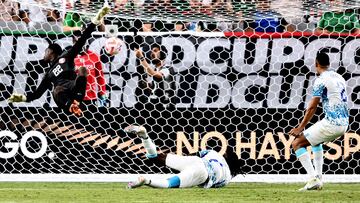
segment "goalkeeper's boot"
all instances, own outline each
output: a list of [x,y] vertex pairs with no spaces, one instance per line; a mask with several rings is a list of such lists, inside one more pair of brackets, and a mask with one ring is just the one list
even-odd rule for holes
[[302,188],[298,190],[300,191],[315,190],[321,190],[323,186],[322,182],[317,175],[316,177],[307,182],[307,184]]
[[126,131],[124,132],[135,134],[141,138],[145,139],[149,138],[147,136],[147,132],[145,128],[146,127],[134,125],[131,125],[129,126],[124,129]]
[[135,181],[129,182],[127,186],[128,189],[131,189],[143,186],[144,185],[146,181],[145,177],[141,176]]

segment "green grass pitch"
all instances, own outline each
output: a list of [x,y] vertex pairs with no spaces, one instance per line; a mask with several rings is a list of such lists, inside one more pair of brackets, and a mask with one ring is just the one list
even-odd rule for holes
[[128,203],[133,202],[145,203],[150,202],[195,202],[199,203],[212,202],[302,202],[360,202],[360,191],[359,193],[360,184],[325,184],[323,191],[296,192],[303,184],[276,184],[254,183],[233,183],[221,189],[204,189],[200,188],[178,189],[156,189],[145,187],[131,190],[125,189],[125,183],[44,183],[18,182],[14,183],[6,182],[0,184],[0,202],[7,202],[11,203],[22,202],[34,202],[38,203],[43,202],[101,202],[124,202]]

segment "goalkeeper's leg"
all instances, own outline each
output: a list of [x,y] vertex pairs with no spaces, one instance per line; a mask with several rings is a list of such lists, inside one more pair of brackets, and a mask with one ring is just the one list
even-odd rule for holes
[[82,112],[80,108],[80,104],[84,97],[86,92],[86,77],[84,76],[78,76],[78,77],[75,81],[71,81],[68,83],[61,85],[55,87],[53,91],[53,96],[54,100],[58,107],[62,109],[66,112],[69,112],[77,116],[81,116]]
[[78,75],[74,82],[74,87],[73,85],[72,92],[73,90],[75,100],[79,101],[77,102],[82,102],[83,98],[84,98],[86,93],[87,77],[87,71],[85,67],[81,67],[80,66]]

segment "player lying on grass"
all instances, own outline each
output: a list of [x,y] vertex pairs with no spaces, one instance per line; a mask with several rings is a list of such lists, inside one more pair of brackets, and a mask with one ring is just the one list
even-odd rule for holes
[[85,67],[80,68],[78,75],[75,73],[74,59],[81,51],[86,42],[91,36],[91,34],[100,23],[103,17],[111,10],[106,4],[92,20],[92,21],[84,31],[82,35],[76,43],[67,51],[63,52],[61,48],[58,44],[50,44],[45,53],[44,60],[50,63],[49,71],[47,71],[38,88],[33,92],[28,93],[26,96],[22,94],[13,93],[9,99],[8,98],[9,103],[16,102],[30,102],[41,97],[47,89],[53,88],[53,96],[54,100],[58,106],[65,111],[75,114],[77,116],[81,116],[82,112],[79,106],[85,95],[87,79],[87,71]]
[[[322,189],[322,180],[323,152],[322,143],[328,142],[332,141],[341,136],[346,132],[349,124],[349,116],[347,102],[346,84],[344,78],[336,72],[329,70],[330,61],[328,55],[324,53],[318,53],[316,60],[316,71],[319,76],[316,79],[313,88],[313,97],[308,104],[308,106],[304,118],[297,128],[292,129],[289,133],[290,135],[295,136],[292,146],[295,151],[296,155],[304,168],[311,177],[310,181],[302,188],[299,190],[309,190]],[[325,118],[319,121],[309,128],[303,131],[305,127],[312,118],[315,113],[320,100],[322,100]],[[314,162],[315,170],[312,164],[310,156],[305,148],[311,145],[314,156]]]
[[135,181],[128,183],[128,188],[134,188],[146,185],[158,188],[184,188],[196,186],[200,186],[205,188],[220,187],[227,185],[234,176],[241,173],[241,163],[236,154],[229,148],[223,156],[212,150],[204,150],[199,152],[198,156],[181,156],[173,154],[158,154],[154,143],[148,135],[145,127],[132,125],[125,128],[126,132],[135,134],[141,138],[147,153],[146,156],[157,165],[166,166],[181,172],[176,175],[167,179],[151,179],[141,176]]

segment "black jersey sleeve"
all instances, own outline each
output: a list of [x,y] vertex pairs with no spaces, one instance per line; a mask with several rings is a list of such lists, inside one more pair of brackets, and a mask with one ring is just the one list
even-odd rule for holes
[[91,37],[92,32],[95,30],[96,26],[95,24],[91,23],[87,26],[87,27],[82,33],[82,35],[76,43],[67,51],[63,57],[67,58],[69,61],[73,61],[76,56],[80,53],[87,40]]
[[26,102],[30,102],[39,98],[44,94],[44,92],[52,86],[51,82],[48,76],[48,74],[45,74],[45,75],[37,89],[35,91],[31,92],[26,95],[27,99]]

